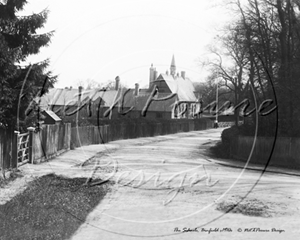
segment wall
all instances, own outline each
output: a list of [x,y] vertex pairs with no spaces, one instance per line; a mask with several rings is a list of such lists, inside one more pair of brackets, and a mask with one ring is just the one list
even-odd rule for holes
[[[300,138],[295,138],[281,137],[276,139],[275,147],[269,164],[272,166],[280,166],[292,168],[300,168]],[[271,153],[274,140],[274,138],[270,137],[257,137],[256,142],[253,153],[251,159],[251,163],[259,163],[266,164]],[[251,137],[239,136],[235,143],[231,147],[231,152],[232,156],[238,159],[247,160],[251,151],[252,146],[255,138]]]

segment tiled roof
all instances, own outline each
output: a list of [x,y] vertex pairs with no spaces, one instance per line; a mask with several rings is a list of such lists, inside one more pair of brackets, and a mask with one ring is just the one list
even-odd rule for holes
[[[177,77],[174,79],[172,75],[162,74],[160,74],[156,81],[160,81],[164,80],[168,86],[172,93],[176,93],[177,94],[180,101],[196,101],[197,99],[194,93],[195,90],[192,82],[188,79],[184,79],[181,77]],[[155,85],[155,80],[154,83]]]
[[[145,107],[149,98],[151,93],[149,93],[142,95],[136,96],[132,95],[135,93],[127,93],[124,98],[124,102],[123,106],[126,108],[134,107],[134,109],[132,110],[138,111],[142,111]],[[177,99],[176,93],[173,97],[162,101],[155,101],[153,100],[150,104],[147,110],[149,111],[160,112],[171,112],[175,103]],[[158,99],[164,98],[171,95],[169,94],[171,93],[159,93],[158,95],[153,98]]]
[[[192,82],[189,80],[178,77],[174,80],[174,78],[170,75],[160,74],[160,79],[165,80],[170,89],[174,95],[172,98],[161,101],[152,101],[147,111],[169,112],[172,111],[174,105],[177,100],[184,101],[196,101],[196,98],[194,94],[194,88]],[[44,110],[54,105],[59,106],[74,105],[78,105],[78,89],[65,89],[51,88],[48,93],[44,95],[40,98],[36,98],[36,102],[40,101],[39,106]],[[120,91],[114,90],[109,90],[105,91],[102,89],[92,89],[88,90],[83,90],[81,94],[81,98],[82,102],[91,99],[93,102],[101,98],[103,102],[102,106],[109,107],[118,99],[121,94],[123,95],[125,90]],[[134,110],[142,111],[147,103],[151,93],[147,90],[144,89],[140,91],[138,96],[135,96],[135,89],[130,89],[125,95],[123,101],[123,107],[126,108],[134,107]],[[160,93],[154,98],[163,98],[168,96],[172,93]]]
[[[39,104],[42,109],[46,109],[51,106],[53,105],[60,106],[73,105],[77,105],[78,101],[78,96],[79,92],[78,89],[63,89],[53,88],[49,90],[49,92],[44,95],[40,98],[38,97],[35,99]],[[83,102],[84,101],[90,99],[93,101],[97,100],[97,99],[101,98],[104,106],[111,106],[117,97],[119,92],[115,90],[111,90],[103,91],[103,89],[92,89],[90,90],[83,90],[81,94],[81,98]]]

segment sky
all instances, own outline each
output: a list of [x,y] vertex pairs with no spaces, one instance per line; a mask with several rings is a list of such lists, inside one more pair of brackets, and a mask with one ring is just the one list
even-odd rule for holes
[[208,53],[208,45],[212,43],[222,26],[230,20],[230,13],[224,7],[223,0],[140,0],[136,1],[124,0],[89,0],[85,1],[71,0],[29,0],[24,10],[21,14],[26,15],[39,12],[46,8],[50,11],[47,23],[44,28],[38,32],[42,33],[54,30],[55,32],[49,47],[42,48],[40,54],[29,57],[28,62],[32,63],[50,58],[49,70],[58,76],[58,81],[54,86],[61,88],[73,86],[77,87],[79,82],[91,79],[100,84],[114,79],[119,76],[122,84],[133,89],[135,83],[139,83],[141,87],[148,87],[149,81],[149,69],[152,63],[159,73],[165,73],[170,67],[172,57],[174,53],[177,71],[186,71],[186,76],[195,82],[204,82],[208,72],[199,65],[198,59],[202,60],[206,58]]

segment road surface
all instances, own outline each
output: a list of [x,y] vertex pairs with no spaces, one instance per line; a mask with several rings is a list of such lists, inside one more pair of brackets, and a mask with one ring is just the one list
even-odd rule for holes
[[[220,139],[221,129],[213,129],[204,131],[191,132],[157,137],[115,141],[111,143],[118,148],[109,148],[101,153],[83,166],[90,169],[94,182],[99,178],[103,180],[108,179],[115,182],[112,189],[87,218],[82,219],[83,223],[71,239],[75,240],[92,239],[227,239],[299,239],[300,207],[300,177],[295,174],[283,174],[266,172],[262,176],[262,171],[250,170],[239,167],[222,165],[220,160],[208,157],[207,152],[210,146]],[[239,209],[240,213],[235,213],[228,208],[232,204],[238,204],[235,209]],[[228,209],[227,213],[219,210]]]

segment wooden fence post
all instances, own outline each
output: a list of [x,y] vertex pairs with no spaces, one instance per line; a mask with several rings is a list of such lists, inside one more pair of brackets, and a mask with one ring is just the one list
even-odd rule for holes
[[11,164],[11,168],[17,168],[18,164],[18,140],[20,132],[18,131],[14,131],[14,135],[12,141],[12,153],[11,155],[12,159]]
[[29,163],[33,163],[33,157],[34,153],[33,155],[34,147],[34,132],[35,128],[34,127],[30,127],[26,129],[29,131],[29,136],[28,149]]

